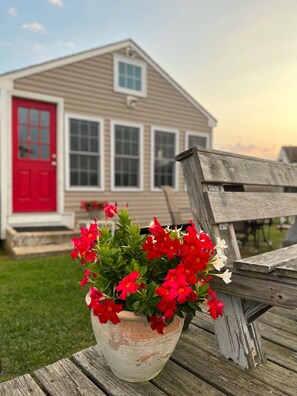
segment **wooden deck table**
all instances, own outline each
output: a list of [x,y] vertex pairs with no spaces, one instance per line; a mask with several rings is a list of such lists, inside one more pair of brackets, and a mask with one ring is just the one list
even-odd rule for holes
[[121,396],[134,396],[138,395],[155,396],[168,395],[177,396],[216,395],[249,396],[253,395],[266,396],[278,396],[289,395],[296,396],[297,378],[297,310],[288,311],[280,308],[274,308],[260,317],[259,324],[268,358],[267,363],[256,370],[249,371],[222,357],[218,351],[214,334],[213,321],[210,317],[204,314],[197,314],[188,330],[183,333],[177,346],[170,360],[159,376],[149,382],[137,384],[122,381],[115,377],[106,364],[97,346],[91,347],[34,372],[0,384],[0,396],[93,396],[98,395]]

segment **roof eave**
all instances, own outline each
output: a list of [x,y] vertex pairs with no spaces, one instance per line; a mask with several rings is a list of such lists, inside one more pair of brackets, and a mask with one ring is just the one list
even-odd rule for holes
[[97,48],[77,53],[53,60],[51,60],[35,65],[9,72],[0,75],[0,81],[13,80],[30,76],[34,74],[44,72],[51,69],[63,66],[92,57],[101,55],[128,47],[126,46],[131,46],[136,51],[173,86],[197,109],[207,118],[209,127],[214,128],[217,124],[217,120],[186,91],[164,70],[131,39],[127,39],[118,42]]

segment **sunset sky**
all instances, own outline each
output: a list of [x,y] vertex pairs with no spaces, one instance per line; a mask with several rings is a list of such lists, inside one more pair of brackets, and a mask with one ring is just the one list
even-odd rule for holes
[[283,145],[297,145],[297,0],[104,0],[0,0],[0,73],[129,38],[133,40],[219,121],[214,131],[214,148],[274,159]]

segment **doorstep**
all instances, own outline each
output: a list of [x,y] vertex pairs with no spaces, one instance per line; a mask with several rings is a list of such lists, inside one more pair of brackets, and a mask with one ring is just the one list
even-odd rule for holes
[[43,257],[57,255],[68,254],[73,250],[73,246],[71,242],[67,243],[35,246],[15,247],[12,247],[9,252],[12,256],[14,258],[18,260],[23,259]]

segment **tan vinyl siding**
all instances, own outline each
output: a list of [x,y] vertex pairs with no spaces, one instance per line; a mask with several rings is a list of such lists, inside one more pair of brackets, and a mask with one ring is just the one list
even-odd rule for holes
[[[65,211],[76,211],[76,220],[86,218],[86,214],[79,208],[80,201],[100,196],[100,199],[116,201],[123,205],[128,202],[133,217],[143,225],[147,225],[153,216],[157,215],[162,223],[170,223],[169,215],[162,192],[151,192],[151,172],[151,127],[154,126],[179,130],[179,144],[178,153],[185,150],[185,131],[211,132],[206,116],[198,110],[161,75],[147,63],[147,97],[139,98],[134,109],[129,108],[126,104],[126,94],[113,92],[113,53],[99,56],[15,80],[14,89],[60,97],[64,99],[64,106],[65,112],[84,116],[98,117],[104,119],[105,137],[104,192],[98,193],[65,192]],[[142,124],[144,128],[144,192],[110,192],[110,124],[111,120]],[[179,174],[178,201],[183,207],[188,205],[188,199],[185,191],[181,170],[178,163]]]

